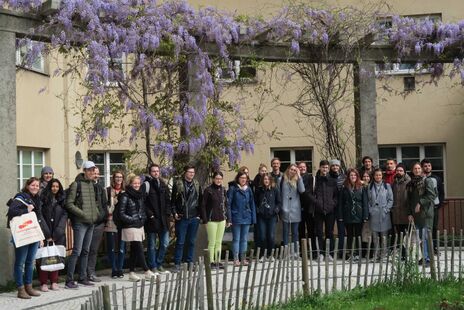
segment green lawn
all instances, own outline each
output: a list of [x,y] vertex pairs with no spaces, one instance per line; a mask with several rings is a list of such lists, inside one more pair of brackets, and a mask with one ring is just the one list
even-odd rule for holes
[[384,284],[378,285],[365,289],[358,289],[348,292],[338,292],[325,296],[314,296],[298,299],[286,305],[277,307],[275,309],[297,310],[302,309],[344,309],[352,310],[373,309],[380,310],[415,309],[419,310],[430,309],[446,309],[451,310],[464,309],[464,281],[455,281],[437,282],[430,280],[426,280],[419,283],[407,286],[400,286],[392,284]]

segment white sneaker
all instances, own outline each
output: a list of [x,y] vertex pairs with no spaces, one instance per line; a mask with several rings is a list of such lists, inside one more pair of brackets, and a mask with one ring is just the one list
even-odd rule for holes
[[333,258],[330,254],[328,257],[328,261],[331,262],[333,262]]
[[324,255],[322,254],[320,254],[317,259],[320,263],[324,262]]
[[157,276],[157,274],[152,272],[151,270],[147,270],[144,274],[144,276],[146,280],[150,280],[152,277],[156,278]]
[[141,280],[141,278],[134,273],[136,272],[130,272],[129,275],[129,281],[133,282],[137,282]]

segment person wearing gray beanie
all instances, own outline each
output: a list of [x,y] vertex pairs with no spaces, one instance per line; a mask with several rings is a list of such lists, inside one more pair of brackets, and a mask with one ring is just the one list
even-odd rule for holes
[[47,185],[50,180],[54,177],[54,173],[53,169],[49,166],[44,166],[41,170],[40,184],[39,195],[40,195],[42,191]]

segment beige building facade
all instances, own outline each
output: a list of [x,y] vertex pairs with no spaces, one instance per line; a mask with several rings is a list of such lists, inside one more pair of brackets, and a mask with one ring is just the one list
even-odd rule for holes
[[[131,149],[130,145],[111,142],[90,147],[87,143],[75,144],[74,127],[79,126],[80,120],[73,109],[79,90],[78,83],[67,77],[52,77],[57,65],[56,60],[48,59],[38,71],[17,71],[17,110],[18,188],[22,187],[23,181],[32,175],[39,176],[41,167],[45,165],[52,165],[56,176],[68,186],[80,170],[79,165],[80,159],[92,159],[100,166],[107,184],[111,170],[124,164],[124,153]],[[444,176],[447,197],[464,197],[464,187],[460,178],[464,171],[461,160],[464,149],[464,108],[463,101],[464,89],[457,80],[443,78],[436,86],[419,83],[430,79],[429,73],[415,76],[415,89],[405,96],[383,90],[383,81],[377,81],[377,102],[378,140],[381,162],[389,156],[406,163],[425,158],[432,158],[434,168]],[[280,132],[279,139],[269,138],[264,132],[258,135],[254,155],[244,155],[242,163],[250,168],[253,177],[261,162],[268,164],[273,155],[280,157],[285,164],[299,160],[308,161],[314,173],[322,156],[315,144],[295,122],[296,112],[288,108],[279,108],[269,113],[261,125],[265,132],[275,129]],[[404,15],[438,15],[445,21],[456,21],[464,18],[464,2],[446,0],[441,2],[429,1],[389,1],[391,12]],[[279,1],[266,0],[254,1],[198,1],[192,2],[196,6],[212,5],[228,11],[235,11],[239,14],[266,15],[276,11],[283,4]],[[399,67],[392,71],[388,83],[391,88],[402,92],[411,74],[407,69]],[[251,94],[247,99],[249,107],[259,97],[253,94],[253,84],[249,84],[247,92]],[[327,1],[331,5],[364,5],[353,1]],[[232,85],[225,93],[224,97],[233,100],[237,94]],[[287,90],[289,99],[298,92],[298,85]],[[353,120],[353,109],[345,111],[347,120]],[[348,165],[354,166],[354,147],[350,147],[353,160]],[[262,78],[267,73],[258,71],[256,79]],[[233,178],[234,172],[229,172],[227,178]],[[118,140],[118,133],[114,133],[114,141]]]

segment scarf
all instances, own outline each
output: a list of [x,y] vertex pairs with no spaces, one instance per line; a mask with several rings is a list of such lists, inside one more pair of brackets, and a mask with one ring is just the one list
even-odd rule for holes
[[138,200],[143,198],[143,192],[139,189],[140,190],[136,190],[131,186],[127,186],[126,191],[131,198]]
[[424,177],[420,176],[413,176],[407,186],[408,191],[410,192],[417,191],[419,195],[423,195],[423,194],[425,191],[425,184]]

